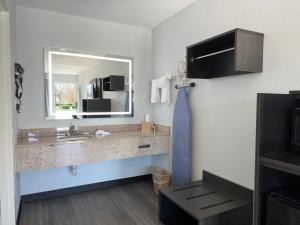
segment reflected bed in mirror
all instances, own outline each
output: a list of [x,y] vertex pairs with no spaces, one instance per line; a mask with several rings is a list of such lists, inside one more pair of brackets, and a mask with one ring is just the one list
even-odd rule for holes
[[75,119],[96,118],[119,117],[133,117],[133,97],[134,93],[133,88],[133,59],[130,57],[100,56],[67,49],[49,48],[45,48],[44,52],[45,62],[45,93],[46,119]]

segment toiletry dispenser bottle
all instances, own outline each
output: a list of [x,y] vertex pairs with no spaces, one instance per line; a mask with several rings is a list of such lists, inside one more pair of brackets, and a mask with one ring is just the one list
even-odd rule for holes
[[152,134],[152,123],[150,122],[150,118],[149,114],[146,114],[145,116],[145,120],[146,121],[142,122],[141,127],[141,131],[142,135],[147,135]]

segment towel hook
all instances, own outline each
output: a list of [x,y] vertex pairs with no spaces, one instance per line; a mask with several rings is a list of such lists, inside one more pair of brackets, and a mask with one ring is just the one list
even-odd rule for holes
[[175,88],[178,89],[184,87],[195,87],[196,85],[196,83],[194,82],[190,82],[192,83],[184,84],[179,85],[181,84],[179,84],[175,85]]
[[190,80],[185,77],[187,76],[181,75],[176,75],[178,76],[174,76],[173,79],[178,82],[176,82],[177,84],[175,86],[176,89],[178,89],[182,87],[195,87],[196,85],[196,83],[195,82],[191,82]]

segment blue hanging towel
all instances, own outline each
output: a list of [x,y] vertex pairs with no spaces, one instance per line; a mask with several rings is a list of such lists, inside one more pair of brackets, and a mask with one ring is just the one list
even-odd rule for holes
[[191,143],[192,137],[191,122],[191,114],[189,102],[189,95],[188,88],[180,88],[177,97],[175,105],[173,120],[173,149],[172,172],[172,184],[176,186],[191,183],[191,174],[192,170],[191,165]]

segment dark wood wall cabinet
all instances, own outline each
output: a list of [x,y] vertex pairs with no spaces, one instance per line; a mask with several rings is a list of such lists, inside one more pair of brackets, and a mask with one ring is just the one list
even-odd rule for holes
[[297,112],[300,107],[300,92],[291,92],[288,94],[258,94],[257,107],[257,124],[256,147],[256,169],[255,200],[255,225],[293,225],[300,224],[300,131],[300,113]]
[[124,91],[125,89],[125,78],[124,76],[112,75],[105,78],[103,78],[103,91]]
[[187,47],[187,77],[190,78],[206,79],[243,74],[263,72],[263,48],[264,34],[237,28],[233,30]]
[[253,191],[238,185],[205,171],[203,173],[203,180],[191,183],[191,184],[179,187],[169,187],[160,191],[159,198],[159,217],[162,224],[167,225],[252,225],[253,207]]

